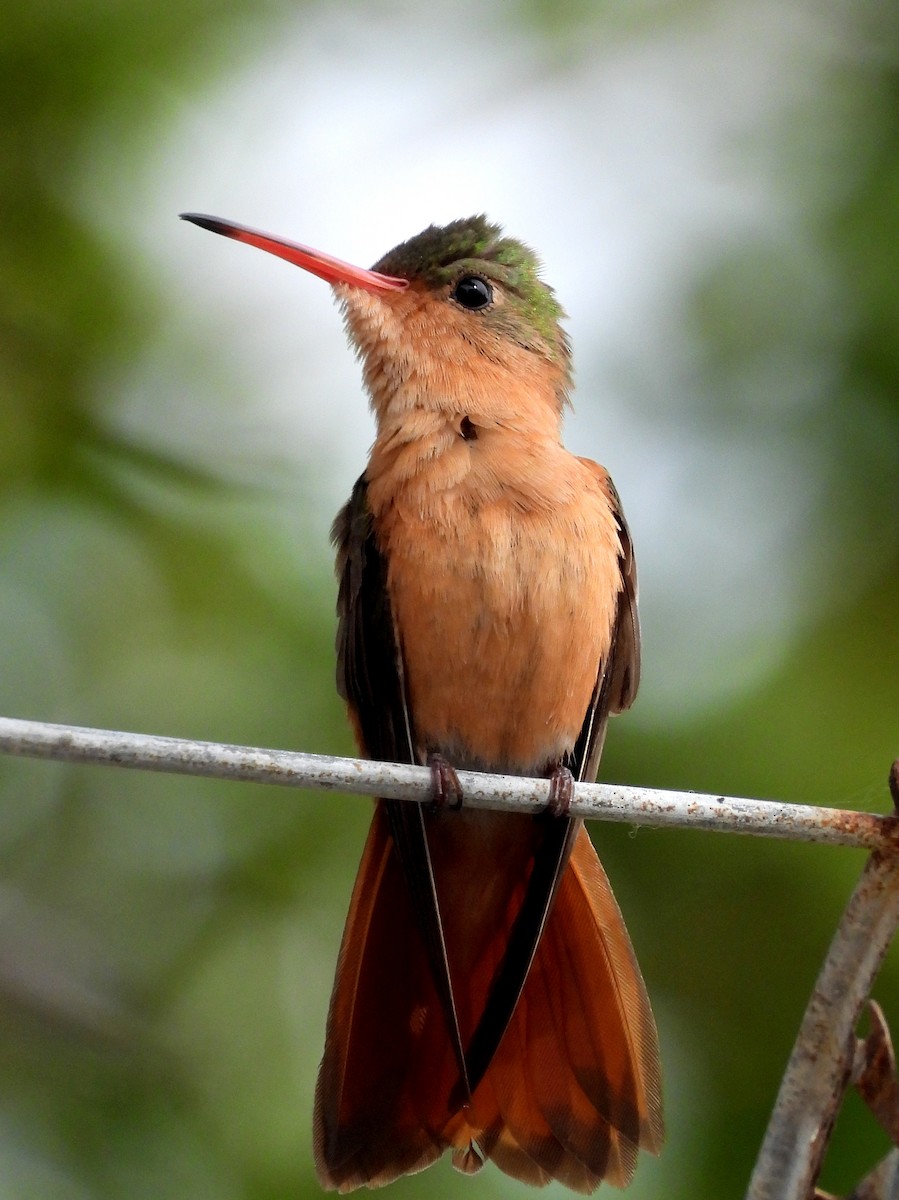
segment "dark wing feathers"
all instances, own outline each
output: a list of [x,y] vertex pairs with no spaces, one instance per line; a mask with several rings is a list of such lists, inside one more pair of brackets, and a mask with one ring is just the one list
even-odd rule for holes
[[[386,564],[380,552],[367,499],[367,484],[364,474],[356,482],[351,497],[334,522],[332,537],[337,549],[338,595],[337,688],[349,707],[365,753],[376,760],[412,763],[416,762],[400,652],[387,589]],[[467,1091],[467,1074],[426,830],[423,805],[399,801],[383,800],[392,838],[410,894],[459,1066],[460,1076]]]
[[600,667],[591,705],[570,758],[566,763],[578,781],[593,782],[596,777],[602,752],[609,715],[626,710],[634,701],[639,683],[641,660],[636,566],[630,534],[616,491],[609,481],[614,506],[613,511],[619,531],[621,584],[608,659]]
[[386,585],[386,565],[377,548],[371,514],[367,502],[367,485],[363,474],[355,484],[351,497],[334,521],[331,535],[337,551],[336,569],[338,577],[337,689],[349,706],[366,754],[376,760],[413,763],[414,759],[402,670]]

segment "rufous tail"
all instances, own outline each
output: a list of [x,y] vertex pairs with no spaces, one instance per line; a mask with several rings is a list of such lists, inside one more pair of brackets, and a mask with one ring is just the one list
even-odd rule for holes
[[[663,1137],[657,1035],[646,992],[621,914],[585,829],[581,828],[512,1021],[470,1102],[458,1108],[458,1068],[385,816],[380,804],[372,823],[355,886],[341,948],[315,1102],[314,1143],[316,1165],[322,1186],[340,1191],[379,1186],[422,1169],[450,1149],[455,1167],[470,1174],[489,1159],[510,1176],[540,1186],[554,1179],[579,1192],[592,1192],[602,1180],[624,1187],[633,1175],[639,1148],[658,1153]],[[524,880],[510,893],[507,918],[464,977],[453,976],[461,1029],[467,1038],[477,1022],[524,890]],[[503,817],[526,829],[527,817]],[[474,906],[478,879],[471,880]]]

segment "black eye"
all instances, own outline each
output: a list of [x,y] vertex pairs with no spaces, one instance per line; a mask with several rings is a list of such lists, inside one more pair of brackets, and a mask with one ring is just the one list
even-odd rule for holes
[[493,301],[493,289],[489,282],[480,276],[472,275],[466,275],[458,280],[451,293],[451,298],[458,302],[462,307],[472,311],[482,309],[488,306]]

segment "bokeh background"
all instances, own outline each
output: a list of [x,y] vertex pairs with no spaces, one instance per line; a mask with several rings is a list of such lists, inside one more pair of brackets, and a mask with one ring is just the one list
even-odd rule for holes
[[[352,751],[333,681],[334,594],[327,526],[363,464],[372,426],[326,285],[279,262],[176,221],[179,210],[203,210],[270,229],[364,264],[428,224],[484,210],[537,248],[569,314],[578,384],[567,444],[609,466],[622,495],[640,560],[646,670],[637,708],[612,726],[604,779],[883,810],[899,734],[899,8],[872,0],[627,0],[440,4],[208,0],[4,4],[0,45],[0,706],[2,714],[326,752]],[[318,1195],[310,1154],[311,1099],[338,939],[370,808],[365,800],[3,759],[0,772],[0,1197],[18,1200],[266,1200]],[[670,1140],[661,1160],[642,1163],[634,1197],[736,1197],[744,1188],[816,969],[863,860],[857,852],[710,835],[598,827],[593,830],[631,928],[661,1024]],[[822,1182],[846,1193],[887,1147],[859,1103],[848,1102]],[[521,1196],[525,1190],[489,1168],[469,1182],[443,1164],[392,1189],[396,1197]],[[891,957],[876,992],[896,1021],[898,968]]]

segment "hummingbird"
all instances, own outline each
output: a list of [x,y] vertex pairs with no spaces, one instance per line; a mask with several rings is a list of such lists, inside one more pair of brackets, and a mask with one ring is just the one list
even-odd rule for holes
[[[333,526],[338,582],[337,680],[361,754],[370,758],[431,766],[432,804],[378,800],[354,887],[337,966],[314,1105],[314,1158],[322,1187],[340,1191],[379,1186],[427,1167],[448,1151],[456,1168],[471,1175],[490,1160],[506,1174],[539,1187],[554,1179],[583,1194],[605,1181],[623,1188],[633,1176],[640,1148],[658,1154],[664,1137],[658,1039],[647,993],[623,918],[583,823],[568,812],[575,780],[595,780],[609,717],[632,704],[641,674],[636,572],[631,539],[617,492],[604,468],[563,448],[560,431],[572,380],[563,311],[530,249],[481,215],[427,228],[364,269],[291,241],[211,216],[183,214],[185,220],[285,259],[330,283],[343,312],[349,339],[359,358],[377,429],[369,460]],[[549,806],[537,816],[466,809],[456,773],[460,769],[549,778]]]

